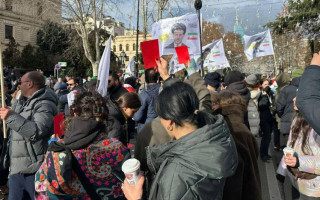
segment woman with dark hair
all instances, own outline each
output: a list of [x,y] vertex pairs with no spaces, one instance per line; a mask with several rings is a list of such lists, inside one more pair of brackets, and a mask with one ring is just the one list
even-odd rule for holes
[[[147,156],[149,168],[155,176],[149,194],[149,199],[163,199],[167,200],[174,199],[222,199],[223,188],[226,178],[234,174],[237,164],[237,155],[235,145],[229,131],[227,124],[221,115],[215,116],[205,112],[198,111],[199,107],[199,101],[193,88],[188,84],[181,82],[177,82],[168,87],[164,88],[158,97],[155,103],[155,110],[160,118],[161,123],[168,133],[174,140],[170,142],[151,147],[147,147]],[[133,194],[142,194],[134,192],[143,190],[140,186],[130,187],[125,179],[124,190],[126,198]],[[158,65],[162,62],[165,68],[168,64],[161,58]]]
[[73,105],[70,108],[70,116],[66,121],[66,128],[63,141],[59,142],[52,142],[49,147],[43,163],[36,174],[35,185],[36,191],[42,193],[36,199],[98,199],[124,199],[121,189],[121,183],[117,174],[121,174],[121,167],[128,154],[127,148],[114,138],[110,139],[105,131],[105,122],[108,117],[108,111],[104,98],[98,93],[85,92],[76,95]]
[[295,119],[293,120],[287,146],[293,148],[295,152],[293,156],[289,155],[284,155],[278,168],[277,173],[277,177],[279,181],[284,182],[284,177],[288,176],[291,182],[292,186],[292,199],[311,200],[320,199],[320,169],[319,165],[320,161],[320,136],[312,129],[308,123],[302,116],[298,111],[298,109],[295,104],[296,97],[293,100],[294,108],[297,112]]
[[226,90],[222,90],[218,95],[216,102],[216,105],[213,100],[213,106],[219,105],[218,111],[223,115],[229,126],[230,132],[234,139],[236,146],[238,154],[238,165],[236,171],[234,175],[226,179],[226,183],[224,187],[223,199],[228,200],[261,200],[262,198],[260,179],[257,159],[259,154],[258,145],[254,137],[244,122],[244,115],[247,109],[247,105],[245,100],[239,95],[233,92]]
[[258,100],[258,109],[260,113],[260,127],[262,131],[262,136],[260,148],[260,156],[262,161],[264,162],[268,162],[268,160],[272,158],[271,157],[268,152],[271,139],[271,135],[273,130],[274,122],[275,120],[271,112],[273,104],[273,94],[270,87],[270,83],[268,79],[263,79],[261,82],[261,94]]

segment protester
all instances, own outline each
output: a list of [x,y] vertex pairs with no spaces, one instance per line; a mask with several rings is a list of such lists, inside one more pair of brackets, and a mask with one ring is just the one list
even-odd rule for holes
[[[48,145],[48,141],[53,133],[53,116],[57,114],[57,106],[58,100],[56,94],[49,88],[45,86],[45,77],[40,73],[36,71],[32,71],[25,74],[21,79],[21,98],[13,104],[11,109],[10,107],[0,108],[0,113],[1,119],[5,119],[8,128],[10,132],[10,153],[9,196],[9,200],[17,200],[29,198],[33,200],[35,191],[34,184],[35,173],[39,168],[44,158]],[[24,197],[24,192],[29,197]]]
[[60,86],[63,82],[61,77],[59,78],[58,78],[57,82],[54,84],[53,89],[56,94],[58,94],[58,90],[60,89]]
[[[201,111],[197,112],[199,108],[199,101],[192,87],[184,82],[177,82],[168,87],[163,89],[155,103],[155,109],[160,118],[161,123],[171,137],[175,139],[174,141],[152,147],[147,147],[147,154],[149,169],[154,173],[155,177],[150,190],[149,199],[217,199],[221,199],[223,190],[224,183],[226,178],[234,174],[237,163],[237,159],[235,146],[226,124],[222,116],[215,116]],[[161,57],[161,63],[165,62]],[[193,187],[196,183],[197,187]],[[171,186],[174,182],[174,187]]]
[[248,111],[248,117],[250,128],[251,133],[255,136],[257,137],[259,133],[260,125],[260,116],[258,108],[258,100],[261,94],[261,92],[259,88],[258,80],[256,76],[257,75],[252,74],[247,77],[246,77],[245,81],[247,85],[247,87],[250,92],[250,99],[247,107]]
[[320,125],[319,121],[320,117],[320,64],[320,52],[314,54],[310,66],[306,68],[300,80],[298,93],[297,94],[297,106],[300,112],[303,117],[318,134],[320,134]]
[[63,104],[61,105],[66,105],[64,111],[64,113],[67,117],[69,114],[69,107],[71,106],[74,99],[74,96],[78,93],[83,91],[84,89],[79,85],[80,81],[80,79],[76,78],[70,78],[67,83],[69,92],[68,94],[65,94],[59,97],[59,103]]
[[[293,103],[292,98],[296,97],[298,86],[299,88],[300,76],[300,69],[295,69],[292,74],[292,78],[293,78],[290,84],[289,85],[284,87],[281,91],[276,102],[276,106],[277,114],[280,118],[281,119],[280,132],[284,137],[281,138],[287,138],[290,132],[290,130],[291,124],[295,114],[295,111],[293,107]],[[286,144],[287,140],[282,143]]]
[[[277,130],[280,130],[274,133],[274,150],[281,150],[282,148],[281,146],[286,144],[287,139],[288,135],[286,135],[280,134],[281,125],[281,120],[277,113],[275,116],[276,118],[277,126]],[[284,72],[282,73],[280,73],[276,78],[277,88],[275,94],[275,100],[276,104],[278,100],[278,98],[283,88],[290,84],[291,80],[291,78],[289,74]],[[277,109],[277,104],[276,106]],[[277,134],[278,132],[279,134]]]
[[105,101],[99,93],[84,92],[84,93],[77,94],[73,104],[70,108],[70,116],[66,121],[66,130],[63,141],[57,142],[52,142],[49,147],[44,161],[40,168],[36,174],[35,185],[37,192],[41,193],[37,199],[124,199],[121,189],[121,179],[118,177],[124,178],[121,168],[122,164],[128,157],[128,153],[126,147],[117,140],[113,138],[110,139],[105,131],[105,121],[108,117],[108,111]]
[[129,143],[129,139],[134,136],[135,130],[135,124],[132,118],[137,110],[140,108],[141,104],[139,97],[136,93],[131,93],[127,92],[120,96],[116,102],[113,102],[110,100],[107,101],[107,105],[110,111],[110,115],[114,117],[117,121],[118,120],[122,127],[120,132],[114,134],[118,134],[112,136],[118,139],[126,145]]
[[293,102],[294,109],[298,112],[294,120],[293,120],[291,129],[288,141],[287,146],[293,148],[294,152],[294,155],[290,155],[286,154],[282,157],[281,163],[279,165],[277,172],[278,173],[277,177],[279,181],[284,182],[285,175],[289,178],[292,185],[292,199],[301,199],[305,200],[318,199],[320,198],[320,192],[318,188],[320,181],[320,173],[317,166],[320,161],[320,139],[318,133],[316,133],[302,116],[295,105],[295,98]]
[[262,196],[258,163],[257,161],[259,152],[257,143],[254,137],[250,131],[244,123],[244,119],[243,115],[247,109],[246,101],[239,95],[234,93],[227,90],[223,90],[218,94],[217,102],[220,107],[220,112],[224,117],[229,127],[232,136],[235,142],[238,154],[238,165],[236,171],[234,175],[226,179],[223,195],[223,199],[228,200],[261,200]]
[[[227,90],[234,92],[241,95],[245,100],[247,104],[249,103],[250,99],[250,93],[246,86],[246,84],[244,81],[244,76],[241,72],[237,71],[231,71],[225,76],[224,81],[224,83],[226,87]],[[250,130],[250,126],[248,118],[248,112],[245,112],[244,118],[244,122]]]
[[214,92],[218,92],[220,87],[221,81],[221,75],[219,73],[215,72],[213,72],[206,74],[206,75],[204,79],[207,85],[208,90]]
[[262,137],[260,147],[260,156],[262,160],[262,161],[267,162],[271,157],[268,152],[269,150],[269,146],[271,139],[271,135],[273,130],[274,120],[273,116],[271,112],[273,101],[272,97],[273,97],[272,91],[271,90],[269,86],[269,81],[266,79],[262,79],[261,84],[262,88],[261,95],[258,101],[258,106],[260,114],[260,125],[262,132]]
[[119,76],[116,74],[110,74],[108,80],[108,95],[109,95],[111,100],[115,102],[121,95],[127,92],[129,92],[124,88],[123,88],[119,79]]
[[158,78],[158,73],[155,72],[154,68],[149,69],[145,70],[145,80],[147,85],[146,86],[139,95],[140,100],[142,105],[141,106],[134,116],[134,121],[138,123],[137,133],[138,132],[139,134],[145,124],[151,121],[157,117],[157,115],[154,110],[154,100],[158,97],[160,86],[157,82]]

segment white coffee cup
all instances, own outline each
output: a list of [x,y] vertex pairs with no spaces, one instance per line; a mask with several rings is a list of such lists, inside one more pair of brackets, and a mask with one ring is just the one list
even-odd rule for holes
[[295,151],[293,151],[295,150],[290,147],[285,147],[283,150],[285,156],[293,156]]
[[139,160],[135,159],[136,158],[131,158],[124,162],[122,166],[122,170],[124,173],[127,179],[129,184],[132,185],[136,185],[138,182],[141,176],[140,171],[140,164]]

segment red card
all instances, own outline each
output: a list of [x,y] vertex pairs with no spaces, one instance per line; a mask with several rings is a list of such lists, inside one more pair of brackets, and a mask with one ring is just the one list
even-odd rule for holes
[[154,39],[156,40],[145,41],[140,43],[141,47],[141,50],[144,63],[146,69],[152,68],[157,66],[156,62],[157,61],[155,60],[160,58],[159,47],[158,39]]
[[179,63],[180,64],[185,64],[189,62],[190,62],[190,58],[188,50],[188,47],[186,46],[178,46],[180,47],[175,47],[175,48],[177,55]]
[[61,113],[55,116],[54,117],[54,133],[55,135],[60,137],[64,135],[64,117],[63,113]]

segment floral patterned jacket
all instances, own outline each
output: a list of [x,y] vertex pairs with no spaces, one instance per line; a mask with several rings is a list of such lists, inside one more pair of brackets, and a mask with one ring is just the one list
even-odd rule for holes
[[[122,164],[128,156],[128,149],[120,142],[113,138],[108,138],[106,133],[101,133],[94,141],[91,145],[84,149],[72,151],[78,161],[82,170],[103,200],[120,199],[125,199],[121,187],[121,181],[112,172],[117,171],[121,173],[121,178],[124,176],[121,171]],[[90,198],[83,187],[75,172],[73,170],[71,180],[65,180],[61,173],[61,167],[67,154],[63,152],[56,152],[48,151],[46,155],[43,163],[36,174],[35,181],[35,187],[39,195],[37,195],[37,200],[49,199],[51,200],[70,199],[89,200]]]

